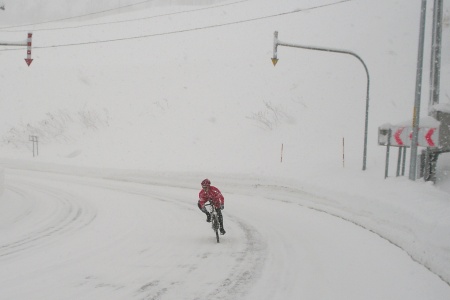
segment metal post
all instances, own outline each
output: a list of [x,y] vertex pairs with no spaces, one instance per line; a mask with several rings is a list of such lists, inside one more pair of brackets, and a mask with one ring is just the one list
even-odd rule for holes
[[[37,156],[38,154],[39,156],[38,143],[38,136],[32,135],[29,136],[29,141],[32,141],[33,153],[33,157],[35,157],[35,152]],[[35,149],[35,145],[36,143],[36,147]],[[36,148],[36,152],[35,150]]]
[[35,136],[36,144],[36,151],[38,157],[39,154],[38,139],[38,136]]
[[34,136],[30,135],[29,137],[29,141],[33,142],[32,143],[33,158],[35,155],[34,140]]
[[403,148],[402,164],[402,168],[401,175],[404,176],[405,174],[406,159],[407,147],[400,147]]
[[427,2],[426,0],[422,0],[421,12],[420,29],[419,38],[418,57],[417,62],[416,83],[415,100],[413,112],[413,125],[412,123],[413,131],[411,145],[411,154],[409,175],[409,179],[414,181],[416,178],[417,156],[419,120],[420,110],[421,90],[422,82],[423,57],[424,41],[425,24],[426,14],[426,8]]
[[428,148],[426,148],[425,151],[422,152],[423,157],[424,155],[423,161],[424,165],[423,166],[423,177],[425,181],[428,181],[430,177],[431,172],[430,165],[430,152]]
[[350,51],[337,49],[325,48],[315,47],[311,46],[297,45],[288,43],[280,42],[278,39],[278,33],[276,30],[274,34],[273,56],[271,60],[275,67],[278,61],[277,54],[277,47],[282,46],[300,48],[310,50],[322,51],[329,52],[345,54],[351,55],[358,59],[362,64],[365,70],[367,78],[366,100],[365,117],[364,136],[363,159],[363,165],[362,170],[366,170],[367,150],[368,123],[369,99],[370,79],[368,69],[365,63],[359,55]]
[[389,164],[390,146],[390,143],[392,131],[390,128],[388,131],[388,138],[386,148],[386,154],[385,171],[385,180],[388,176]]
[[443,0],[434,0],[433,13],[432,38],[431,64],[430,62],[430,95],[428,111],[430,114],[434,105],[439,103],[440,87],[440,73],[441,59],[442,37],[442,27],[443,5]]
[[397,178],[400,174],[401,158],[402,154],[402,150],[401,148],[403,147],[399,147],[398,152],[397,168],[396,174]]

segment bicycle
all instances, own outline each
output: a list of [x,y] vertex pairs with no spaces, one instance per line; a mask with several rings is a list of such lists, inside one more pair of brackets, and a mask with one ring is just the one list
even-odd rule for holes
[[220,243],[219,238],[219,226],[220,228],[219,218],[215,206],[210,202],[207,204],[205,204],[205,208],[206,206],[210,206],[209,213],[211,217],[211,222],[212,228],[216,235],[217,243]]

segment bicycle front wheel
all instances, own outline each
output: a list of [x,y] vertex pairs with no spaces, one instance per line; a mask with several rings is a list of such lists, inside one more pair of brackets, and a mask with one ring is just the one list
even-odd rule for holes
[[219,234],[219,224],[217,216],[215,216],[213,220],[213,228],[215,232],[216,236],[217,243],[220,243]]

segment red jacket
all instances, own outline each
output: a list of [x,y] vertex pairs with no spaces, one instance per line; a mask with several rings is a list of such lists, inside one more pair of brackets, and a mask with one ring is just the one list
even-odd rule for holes
[[222,204],[223,206],[224,204],[224,198],[219,189],[213,186],[210,186],[208,191],[206,191],[202,189],[199,193],[199,207],[202,208],[204,207],[205,203],[211,200],[214,205],[216,208],[220,208]]

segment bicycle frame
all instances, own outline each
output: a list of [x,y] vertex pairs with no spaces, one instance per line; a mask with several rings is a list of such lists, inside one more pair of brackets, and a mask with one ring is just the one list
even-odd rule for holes
[[219,221],[218,214],[216,209],[214,205],[210,202],[207,204],[205,204],[205,206],[209,206],[209,213],[211,217],[211,224],[212,228],[216,235],[216,238],[218,244],[219,242],[219,225],[220,227]]

